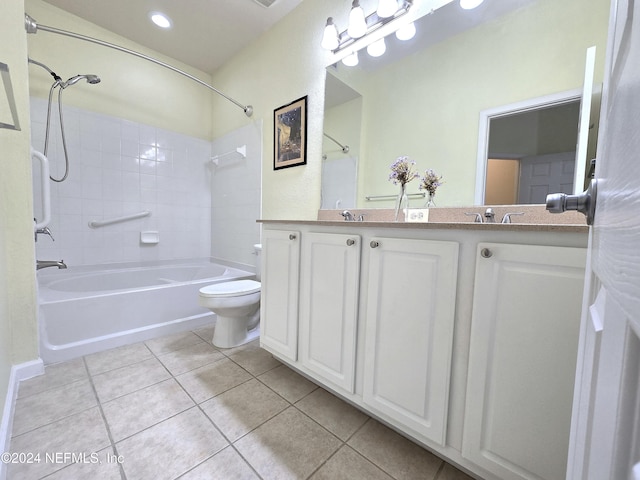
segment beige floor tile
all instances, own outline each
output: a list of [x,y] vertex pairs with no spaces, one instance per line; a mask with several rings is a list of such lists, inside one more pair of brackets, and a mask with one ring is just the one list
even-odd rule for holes
[[180,480],[210,480],[214,479],[225,480],[259,480],[259,478],[251,468],[231,446],[226,448],[180,478]]
[[247,372],[231,361],[227,359],[226,358],[175,377],[197,403],[201,403],[213,397],[247,381],[252,378]]
[[341,439],[345,441],[352,435],[368,420],[368,416],[339,398],[321,388],[319,388],[295,404],[297,407]]
[[113,399],[141,389],[167,379],[171,376],[161,363],[155,357],[150,359],[114,370],[109,371],[93,377],[94,386],[101,402],[106,402]]
[[310,480],[393,480],[393,478],[349,447],[345,445],[318,470],[315,474],[310,477]]
[[158,358],[173,375],[178,375],[225,358],[223,354],[213,346],[202,341],[199,343],[159,356]]
[[123,467],[127,478],[138,480],[168,480],[173,479],[191,469],[227,446],[227,442],[211,423],[209,419],[196,407],[195,407],[117,443],[118,452],[123,458]]
[[19,387],[18,398],[23,397],[42,392],[49,389],[65,385],[88,378],[87,372],[82,357],[71,361],[50,365],[45,367],[45,374],[20,382]]
[[282,364],[272,356],[274,355],[261,348],[257,342],[251,342],[246,348],[240,349],[226,355],[236,363],[237,363],[255,376],[262,374]]
[[202,409],[232,443],[289,406],[289,404],[271,390],[256,380],[252,379],[201,404]]
[[271,388],[288,401],[294,403],[307,395],[317,388],[316,385],[286,366],[282,365],[273,369],[258,377],[261,381]]
[[207,343],[211,344],[212,341],[215,324],[212,324],[192,331],[201,338]]
[[147,346],[155,355],[161,355],[188,347],[199,343],[203,343],[203,340],[192,332],[188,331],[174,334],[146,341]]
[[17,399],[15,407],[13,425],[13,437],[73,414],[86,410],[98,404],[89,380],[81,380],[74,383],[51,389],[25,397]]
[[85,359],[88,368],[91,375],[95,375],[136,363],[153,357],[153,355],[143,343],[128,345],[93,354],[86,356]]
[[389,474],[397,480],[412,479],[433,480],[442,462],[439,458],[380,423],[372,419],[348,441],[348,445]]
[[328,459],[341,445],[341,441],[292,406],[239,440],[234,444],[241,454],[263,478],[274,479],[302,479],[306,478]]
[[194,406],[194,403],[174,379],[170,379],[123,396],[103,404],[103,411],[113,438],[116,442],[169,418]]
[[[13,464],[8,466],[8,480],[34,480],[61,469],[72,462],[68,458],[66,462],[64,458],[53,456],[56,454],[60,455],[66,452],[78,454],[84,454],[88,457],[92,454],[108,447],[110,443],[104,423],[99,409],[95,407],[16,437],[11,439],[11,452],[41,453],[41,462],[30,464]],[[51,456],[48,462],[46,454]]]
[[46,480],[99,480],[121,480],[120,467],[111,447],[95,453],[95,456],[90,457],[86,463],[74,463],[46,477]]
[[438,480],[473,480],[473,478],[449,464],[445,463],[444,467],[437,479]]

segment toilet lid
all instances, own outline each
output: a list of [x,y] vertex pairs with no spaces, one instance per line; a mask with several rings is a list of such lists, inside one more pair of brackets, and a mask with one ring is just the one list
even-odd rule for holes
[[241,280],[237,281],[225,282],[209,285],[200,289],[199,292],[201,296],[210,297],[224,297],[244,295],[260,292],[261,283],[253,280]]

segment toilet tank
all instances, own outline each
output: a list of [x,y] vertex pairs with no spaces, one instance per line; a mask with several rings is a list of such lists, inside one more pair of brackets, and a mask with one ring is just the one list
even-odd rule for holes
[[256,280],[259,281],[261,280],[261,275],[262,257],[261,259],[262,245],[260,244],[255,244],[254,247],[254,252],[256,256],[256,264],[255,262],[256,270]]

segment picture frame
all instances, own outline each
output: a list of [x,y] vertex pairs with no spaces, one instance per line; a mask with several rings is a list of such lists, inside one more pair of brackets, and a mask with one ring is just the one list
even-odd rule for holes
[[286,105],[284,105],[274,110],[274,161],[273,168],[276,170],[307,164],[306,146],[307,128],[307,95]]

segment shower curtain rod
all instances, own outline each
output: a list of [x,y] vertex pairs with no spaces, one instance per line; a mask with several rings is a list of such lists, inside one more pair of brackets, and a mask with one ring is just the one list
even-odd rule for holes
[[323,133],[323,135],[331,140],[339,146],[340,146],[344,154],[349,152],[349,146],[347,145],[343,145],[336,140],[336,139],[329,135],[325,133]]
[[148,56],[132,50],[107,42],[91,37],[72,32],[67,31],[44,25],[39,24],[31,17],[25,13],[25,28],[27,32],[35,34],[39,30],[58,34],[93,43],[120,51],[146,60],[169,69],[186,77],[202,85],[243,109],[244,113],[251,118],[254,108],[250,105],[244,105],[223,93],[214,87],[206,83],[194,76],[168,64]]

